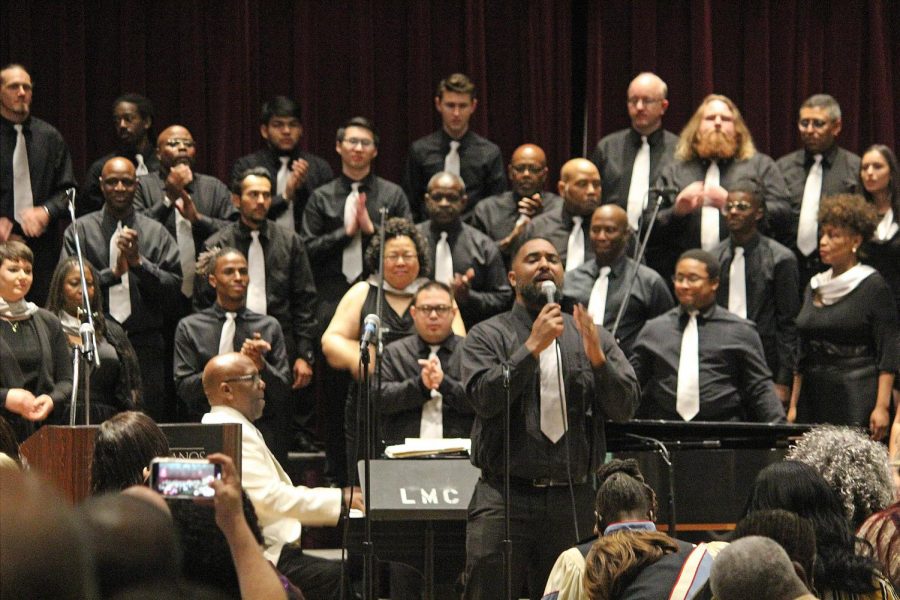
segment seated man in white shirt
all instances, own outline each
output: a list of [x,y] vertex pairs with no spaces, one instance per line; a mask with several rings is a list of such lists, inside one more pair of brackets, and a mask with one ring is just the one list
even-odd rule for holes
[[261,416],[265,401],[264,396],[265,386],[253,361],[247,356],[237,353],[227,353],[213,357],[204,368],[202,384],[212,410],[201,418],[204,424],[236,423],[242,425],[242,480],[244,488],[254,505],[266,545],[265,555],[280,571],[302,590],[308,600],[320,598],[337,598],[340,592],[340,563],[316,558],[302,553],[300,546],[301,522],[308,526],[332,526],[337,525],[344,507],[363,509],[360,488],[311,488],[295,486],[267,447],[261,434],[252,423]]

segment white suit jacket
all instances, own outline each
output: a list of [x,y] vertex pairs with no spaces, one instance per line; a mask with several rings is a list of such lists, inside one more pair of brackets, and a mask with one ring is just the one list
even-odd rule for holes
[[236,423],[242,425],[242,486],[254,505],[266,545],[265,557],[276,565],[284,545],[300,541],[302,523],[309,526],[333,526],[339,522],[343,500],[343,491],[339,488],[311,488],[295,485],[269,450],[259,430],[237,410],[226,406],[214,406],[202,419],[203,424],[221,424]]

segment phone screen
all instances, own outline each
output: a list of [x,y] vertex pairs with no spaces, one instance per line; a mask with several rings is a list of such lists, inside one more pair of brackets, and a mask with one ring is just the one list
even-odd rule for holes
[[212,498],[215,494],[214,489],[209,485],[216,479],[221,478],[221,465],[199,460],[184,460],[158,459],[152,463],[151,474],[151,488],[168,498],[180,499],[203,498]]

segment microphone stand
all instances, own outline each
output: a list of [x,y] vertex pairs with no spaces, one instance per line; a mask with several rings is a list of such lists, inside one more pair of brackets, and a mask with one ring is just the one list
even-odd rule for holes
[[76,224],[75,207],[75,188],[70,188],[66,191],[69,212],[72,220],[77,262],[81,279],[82,299],[81,316],[84,320],[79,329],[82,344],[75,346],[73,358],[73,385],[71,397],[69,424],[73,427],[76,423],[78,391],[79,386],[80,366],[84,360],[85,404],[85,425],[90,425],[90,379],[92,367],[99,367],[100,361],[96,346],[95,330],[85,274],[84,261],[80,243],[80,238]]
[[668,533],[670,537],[674,537],[676,533],[676,504],[674,484],[674,469],[670,454],[665,444],[661,441],[657,439],[626,432],[626,436],[643,442],[657,448],[661,457],[667,466],[668,482],[668,507],[669,511],[668,526]]
[[630,300],[630,293],[637,277],[637,273],[647,247],[653,227],[658,217],[658,214],[664,201],[675,194],[675,192],[662,192],[650,191],[649,194],[654,203],[652,212],[646,224],[646,232],[641,240],[640,231],[638,231],[639,242],[634,259],[635,263],[629,277],[625,295],[617,313],[616,319],[611,332],[614,338],[615,338],[622,319]]
[[510,442],[511,395],[510,369],[508,364],[503,364],[503,383],[506,397],[504,427],[504,527],[505,537],[502,543],[504,560],[504,587],[506,600],[512,600],[512,546],[510,520]]
[[363,543],[363,582],[364,588],[363,599],[368,600],[375,600],[374,580],[375,568],[375,554],[370,513],[371,501],[371,462],[374,451],[375,412],[374,407],[376,401],[380,402],[381,389],[382,339],[383,329],[385,227],[387,209],[383,206],[380,211],[378,288],[376,299],[376,313],[380,322],[376,332],[375,375],[375,389],[373,395],[368,374],[370,359],[368,347],[361,348],[360,358],[362,363],[362,383],[366,392],[366,418],[364,459],[364,479],[366,483],[364,492],[365,514],[365,537]]

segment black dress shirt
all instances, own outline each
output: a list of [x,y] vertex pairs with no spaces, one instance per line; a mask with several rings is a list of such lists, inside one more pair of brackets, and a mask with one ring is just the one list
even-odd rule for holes
[[[306,245],[312,264],[316,265],[314,275],[324,311],[326,303],[331,305],[330,313],[351,286],[342,272],[342,251],[353,239],[344,230],[344,207],[347,196],[351,193],[353,181],[343,174],[314,191],[304,211],[300,235]],[[377,231],[381,221],[379,211],[384,206],[387,210],[386,218],[400,217],[412,220],[409,204],[403,190],[395,184],[371,173],[360,182],[359,193],[366,193],[366,210]],[[371,237],[363,234],[362,246],[364,255]],[[367,275],[364,268],[362,279]]]
[[[231,200],[231,193],[225,184],[213,177],[194,172],[192,182],[185,187],[185,191],[190,195],[200,216],[192,228],[196,253],[199,254],[203,243],[209,236],[238,218],[238,214]],[[136,209],[164,225],[176,241],[176,215],[177,209],[174,204],[176,198],[166,199],[164,176],[157,172],[153,172],[139,177],[134,202]]]
[[[478,203],[471,216],[471,225],[489,236],[495,241],[499,242],[511,233],[520,215],[518,211],[518,198],[514,191],[508,191],[501,194],[485,198]],[[543,212],[547,212],[562,204],[562,198],[556,194],[548,191],[542,191],[541,195],[543,203]]]
[[[638,268],[630,295],[630,299],[616,333],[616,340],[622,350],[629,357],[631,353],[631,348],[638,333],[647,321],[671,309],[675,303],[666,283],[658,273],[648,267],[641,265],[623,254],[610,265],[609,282],[603,322],[603,326],[610,331],[613,327],[625,295],[636,264]],[[593,287],[600,274],[600,267],[594,258],[566,274],[563,291],[564,305],[580,303],[587,309]]]
[[[800,308],[799,272],[795,255],[784,246],[765,236],[756,235],[744,248],[747,318],[755,323],[762,342],[767,364],[774,375],[774,383],[790,386],[795,365],[797,337],[794,320]],[[734,254],[735,241],[729,238],[712,251],[720,263],[719,287],[717,293],[717,303],[727,309],[730,289],[730,269]]]
[[[767,230],[776,240],[782,240],[790,219],[789,195],[782,175],[772,159],[766,155],[758,152],[747,160],[719,161],[720,185],[727,190],[739,182],[750,183],[760,190],[761,199],[765,201]],[[647,252],[647,263],[666,278],[673,274],[677,257],[685,250],[701,247],[701,213],[699,209],[685,216],[675,215],[673,207],[660,210]],[[704,181],[710,161],[697,159],[682,161],[676,159],[663,169],[657,186],[682,190],[693,182]],[[720,213],[719,230],[720,241],[728,236],[728,231],[724,218]]]
[[[498,247],[491,239],[473,227],[458,221],[447,229],[447,238],[451,251],[454,273],[465,274],[470,267],[474,270],[474,278],[470,280],[470,289],[467,299],[463,301],[456,299],[464,322],[468,328],[487,318],[509,309],[514,297]],[[429,242],[430,263],[435,266],[436,245],[440,238],[441,233],[430,220],[416,225],[420,232]]]
[[564,331],[559,338],[569,431],[554,445],[540,431],[540,399],[539,362],[524,345],[531,332],[534,317],[518,302],[509,312],[498,315],[475,326],[466,337],[462,350],[461,375],[468,399],[476,414],[472,435],[472,463],[481,469],[484,477],[500,477],[503,473],[503,440],[506,393],[503,374],[504,366],[509,368],[511,419],[510,428],[511,476],[529,480],[540,478],[566,479],[567,444],[571,454],[571,475],[576,481],[602,464],[606,452],[603,420],[625,421],[632,417],[639,401],[639,389],[634,374],[626,358],[607,331],[600,330],[601,345],[607,360],[601,367],[593,368],[584,352],[582,340],[570,315],[564,314]]
[[12,122],[0,117],[0,217],[7,217],[13,224],[11,233],[22,236],[34,254],[33,268],[36,275],[27,299],[44,306],[49,291],[50,277],[60,254],[61,240],[55,221],[68,213],[65,191],[76,186],[70,154],[62,136],[54,127],[36,117],[29,117],[23,124],[23,134],[25,138],[34,207],[43,206],[49,212],[50,221],[44,233],[37,238],[25,237],[20,225],[15,219],[13,183],[12,156],[15,148],[17,135]]
[[[382,366],[382,402],[380,406],[381,438],[390,443],[401,442],[408,437],[420,437],[422,405],[431,399],[430,390],[423,385],[421,377],[422,368],[417,361],[428,358],[431,352],[430,345],[420,338],[417,333],[388,344],[385,348]],[[465,396],[465,392],[460,381],[458,348],[464,338],[452,334],[441,343],[437,353],[445,376],[437,390],[442,396],[443,438],[469,438],[474,414]]]
[[[573,216],[565,208],[564,203],[560,203],[557,207],[543,212],[531,221],[512,250],[512,255],[527,240],[540,237],[549,240],[556,249],[564,264],[567,259],[568,240],[574,226]],[[581,226],[584,239],[585,261],[590,259],[592,248],[589,234],[591,215],[583,216]]]
[[[173,371],[176,391],[188,414],[191,421],[199,422],[202,415],[209,411],[209,406],[202,384],[202,373],[208,361],[219,353],[219,342],[223,326],[226,320],[226,311],[216,302],[214,305],[180,320],[175,331]],[[233,350],[239,352],[245,339],[252,338],[254,333],[260,333],[263,340],[268,341],[272,349],[262,356],[266,366],[260,373],[266,385],[265,394],[267,405],[286,399],[292,380],[286,354],[284,338],[281,327],[274,318],[242,308],[236,311]]]
[[[775,392],[760,340],[753,323],[735,315],[715,304],[698,314],[699,375],[700,409],[694,421],[737,421],[782,422],[786,419],[784,410]],[[677,380],[683,332],[690,317],[680,306],[648,322],[639,334],[633,348],[631,362],[642,388],[642,400],[639,417],[683,421],[676,409]]]
[[[65,190],[76,186],[70,154],[65,142],[58,130],[44,121],[35,117],[30,117],[22,124],[26,145],[34,206],[46,206],[52,222],[68,212]],[[17,133],[12,122],[0,116],[0,215],[8,218],[14,223],[12,233],[22,235],[21,227],[15,220],[14,207],[12,158],[16,143]],[[53,235],[54,228],[50,226],[46,234]]]
[[[800,293],[813,275],[827,269],[820,261],[817,248],[808,256],[804,256],[796,247],[799,218],[805,186],[809,171],[815,162],[813,154],[808,153],[804,148],[790,153],[778,159],[777,164],[786,181],[791,209],[791,218],[784,240],[779,241],[796,253],[801,271]],[[847,193],[861,193],[860,174],[860,157],[836,145],[822,155],[822,179],[821,198],[836,194]]]
[[[301,159],[306,160],[309,166],[303,185],[296,189],[292,201],[294,205],[295,231],[300,232],[303,212],[314,190],[332,180],[334,176],[331,168],[325,160],[314,154],[295,148],[290,155],[289,167],[294,160]],[[277,182],[277,175],[283,165],[278,156],[282,156],[269,146],[238,159],[233,166],[231,172],[231,179],[235,180],[243,171],[255,167],[263,167],[268,170],[272,178],[273,185]],[[289,207],[283,196],[276,194],[273,186],[273,197],[268,218],[275,220]]]
[[[136,211],[132,211],[129,215],[121,220],[122,224],[137,231],[141,262],[139,266],[129,267],[129,288],[132,314],[121,324],[134,344],[136,335],[146,332],[157,332],[161,331],[166,308],[174,306],[179,295],[182,277],[177,246],[174,239],[161,224]],[[109,263],[109,243],[116,230],[118,221],[104,209],[86,215],[76,220],[83,254],[98,270],[100,279],[99,284],[104,296],[104,306],[109,307],[109,288],[122,282],[120,278],[114,275]],[[70,224],[64,235],[64,256],[75,255],[74,235]]]
[[[498,145],[478,135],[470,129],[459,139],[460,175],[465,184],[468,203],[463,217],[466,221],[481,199],[504,192],[506,188],[502,157]],[[441,129],[412,143],[407,159],[403,185],[415,217],[417,221],[425,220],[427,214],[424,207],[424,196],[427,191],[428,182],[434,174],[444,170],[444,160],[450,149],[451,136]]]
[[[603,190],[603,204],[614,203],[626,209],[635,158],[642,145],[641,134],[629,127],[601,138],[589,159],[599,168]],[[661,128],[646,136],[650,149],[650,159],[649,186],[656,182],[662,169],[672,161],[679,136]]]
[[[99,158],[90,165],[78,194],[78,200],[76,208],[76,215],[80,216],[101,209],[105,202],[99,182],[103,167],[108,160],[115,157],[124,157],[130,160],[137,169],[138,163],[136,156],[139,151],[133,148],[120,148]],[[140,152],[149,174],[159,170],[159,161],[154,148],[149,146]]]
[[[305,247],[299,235],[270,221],[266,221],[260,227],[260,240],[264,255],[266,283],[267,314],[278,320],[284,334],[288,358],[291,363],[301,357],[310,364],[314,364],[314,350],[318,334],[318,326],[316,318],[317,302],[316,289]],[[206,240],[205,247],[222,246],[234,247],[248,257],[252,239],[251,231],[241,220],[220,230]],[[196,277],[195,282],[194,306],[198,309],[211,305],[214,301],[214,291],[202,277]]]

